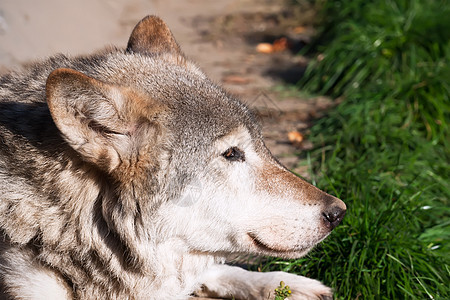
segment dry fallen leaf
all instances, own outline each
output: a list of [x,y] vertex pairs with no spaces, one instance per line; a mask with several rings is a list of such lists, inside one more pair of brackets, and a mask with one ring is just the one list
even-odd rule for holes
[[291,143],[295,145],[299,145],[303,140],[304,139],[302,134],[300,132],[296,131],[292,131],[288,133],[288,138]]
[[286,37],[283,37],[278,39],[273,42],[273,52],[278,52],[286,50],[288,47],[288,41]]
[[224,77],[222,80],[222,82],[230,84],[247,84],[251,81],[249,80],[251,79],[247,78],[237,75],[231,75]]
[[306,32],[307,28],[304,26],[298,26],[296,27],[295,27],[293,31],[295,32],[293,33],[300,34]]
[[256,48],[256,51],[260,53],[264,53],[268,54],[273,52],[273,45],[269,43],[259,43]]

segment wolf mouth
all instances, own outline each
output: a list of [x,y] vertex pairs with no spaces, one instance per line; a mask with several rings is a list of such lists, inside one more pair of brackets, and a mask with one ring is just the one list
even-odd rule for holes
[[297,253],[304,252],[308,250],[308,248],[303,248],[285,249],[281,249],[277,247],[273,247],[268,245],[262,241],[253,233],[247,233],[254,245],[263,252],[276,253],[284,255],[287,255]]

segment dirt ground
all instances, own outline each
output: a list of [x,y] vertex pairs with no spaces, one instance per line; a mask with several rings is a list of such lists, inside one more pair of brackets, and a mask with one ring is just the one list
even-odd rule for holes
[[[44,58],[59,52],[71,55],[84,54],[100,49],[108,45],[125,46],[131,30],[140,19],[149,14],[159,15],[166,21],[186,55],[193,60],[215,81],[220,83],[229,91],[242,99],[260,116],[267,145],[283,164],[303,176],[308,177],[307,166],[297,158],[300,152],[313,146],[309,141],[291,142],[300,139],[307,133],[312,119],[318,116],[332,104],[327,98],[304,99],[284,88],[279,88],[287,82],[295,83],[304,71],[307,61],[304,57],[295,55],[302,46],[309,41],[313,33],[314,11],[308,7],[286,8],[284,0],[145,0],[86,0],[70,1],[48,0],[33,1],[21,0],[2,0],[0,4],[0,73],[27,62]],[[264,42],[274,46],[281,41],[281,51],[267,54],[257,51],[257,45]]]

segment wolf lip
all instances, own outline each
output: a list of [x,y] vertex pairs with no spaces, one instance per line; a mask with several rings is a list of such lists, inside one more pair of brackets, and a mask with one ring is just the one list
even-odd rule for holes
[[287,249],[283,249],[277,248],[270,246],[263,242],[253,233],[247,233],[247,234],[250,238],[255,246],[259,249],[265,252],[278,253],[285,253],[285,254],[298,252],[302,252],[306,250],[305,248]]

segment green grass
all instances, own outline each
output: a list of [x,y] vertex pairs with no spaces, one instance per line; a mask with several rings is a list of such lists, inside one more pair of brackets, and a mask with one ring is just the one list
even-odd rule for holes
[[314,125],[310,138],[317,148],[307,154],[315,183],[321,188],[343,199],[349,207],[344,221],[331,236],[307,257],[293,261],[270,260],[263,268],[289,271],[316,278],[335,289],[337,299],[450,299],[450,136],[449,131],[450,107],[450,4],[446,1],[425,0],[421,1],[391,1],[336,0],[322,2],[323,27],[307,54],[313,56],[321,53],[322,60],[313,60],[300,84],[300,89],[310,93],[323,94],[342,99],[342,103]]

